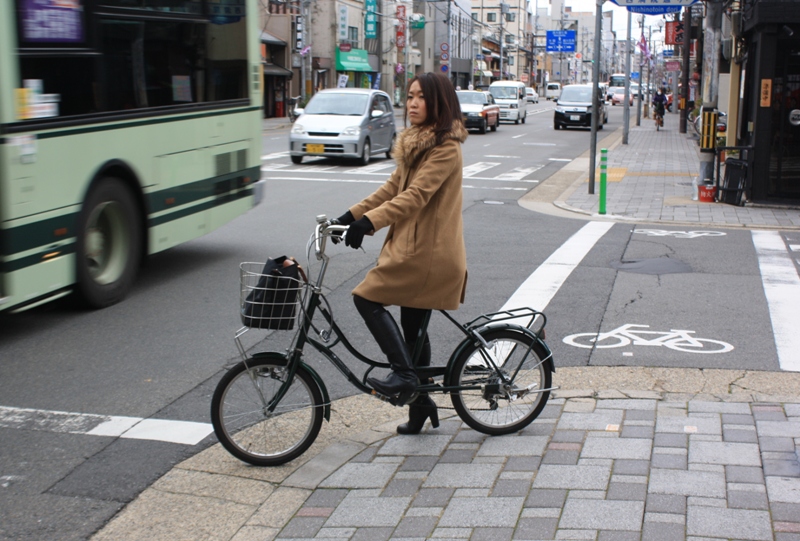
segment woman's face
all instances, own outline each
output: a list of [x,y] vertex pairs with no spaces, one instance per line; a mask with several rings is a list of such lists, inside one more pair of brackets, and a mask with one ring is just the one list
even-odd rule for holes
[[418,81],[414,81],[410,87],[407,98],[408,117],[412,125],[420,125],[424,124],[427,118],[427,112],[426,105],[422,91]]

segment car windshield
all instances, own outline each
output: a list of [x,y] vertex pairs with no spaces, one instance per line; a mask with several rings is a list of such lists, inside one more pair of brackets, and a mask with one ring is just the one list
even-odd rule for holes
[[486,102],[485,96],[480,93],[474,92],[457,92],[458,99],[461,104],[475,104],[482,105]]
[[548,91],[549,90],[557,90],[559,89],[559,85],[557,84],[551,84],[547,86]]
[[515,87],[507,86],[498,86],[496,87],[490,87],[490,91],[495,99],[518,99],[518,89]]
[[591,102],[592,98],[591,87],[565,87],[562,92],[559,101],[570,102]]
[[625,91],[624,87],[612,87],[609,91],[609,93],[614,94],[624,94],[624,90]]
[[369,95],[365,94],[347,93],[318,93],[313,97],[304,110],[304,114],[329,115],[359,116],[363,115],[369,101]]

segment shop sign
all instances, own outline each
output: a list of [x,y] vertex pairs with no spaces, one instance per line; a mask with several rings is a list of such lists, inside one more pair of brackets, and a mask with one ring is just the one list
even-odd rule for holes
[[348,38],[348,6],[345,4],[338,4],[338,27],[339,41],[346,41]]
[[352,44],[344,42],[346,43],[341,43],[339,46],[339,50],[342,52],[350,52],[352,48]]
[[789,117],[789,121],[792,125],[796,126],[800,126],[800,109],[795,109],[790,112]]
[[377,24],[378,20],[377,9],[377,0],[365,0],[365,7],[366,14],[365,19],[365,39],[373,39],[377,38]]
[[761,107],[771,107],[772,83],[772,79],[761,79],[760,104]]
[[405,31],[406,21],[406,5],[398,5],[396,9],[396,17],[400,23],[397,27],[396,32],[396,38],[395,42],[398,49],[404,49],[406,45],[406,35]]

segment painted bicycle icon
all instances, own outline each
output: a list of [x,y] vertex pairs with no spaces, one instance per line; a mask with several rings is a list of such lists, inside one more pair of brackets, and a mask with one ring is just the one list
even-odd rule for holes
[[670,349],[683,352],[707,354],[724,353],[734,350],[734,346],[722,341],[704,338],[698,338],[694,336],[695,331],[671,329],[667,332],[644,330],[649,329],[650,325],[625,324],[609,332],[593,333],[579,333],[567,336],[563,340],[565,344],[581,348],[596,348],[600,349],[625,347],[631,344],[635,346],[664,346]]
[[647,229],[637,229],[632,232],[649,236],[662,237],[667,237],[669,236],[677,238],[685,239],[705,237],[710,237],[725,236],[727,233],[716,231],[674,231]]

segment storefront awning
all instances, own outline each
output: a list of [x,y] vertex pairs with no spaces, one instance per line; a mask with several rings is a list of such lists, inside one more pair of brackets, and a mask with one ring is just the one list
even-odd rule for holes
[[277,76],[292,77],[293,73],[292,71],[277,65],[264,63],[264,75]]
[[280,45],[285,46],[288,44],[279,38],[271,34],[262,31],[260,39],[262,43],[274,45]]
[[489,70],[486,70],[482,72],[482,76],[487,77],[492,77],[494,76],[493,72]]
[[361,49],[353,49],[347,52],[336,50],[336,67],[337,71],[349,71],[370,72],[374,71],[369,62],[367,50]]

